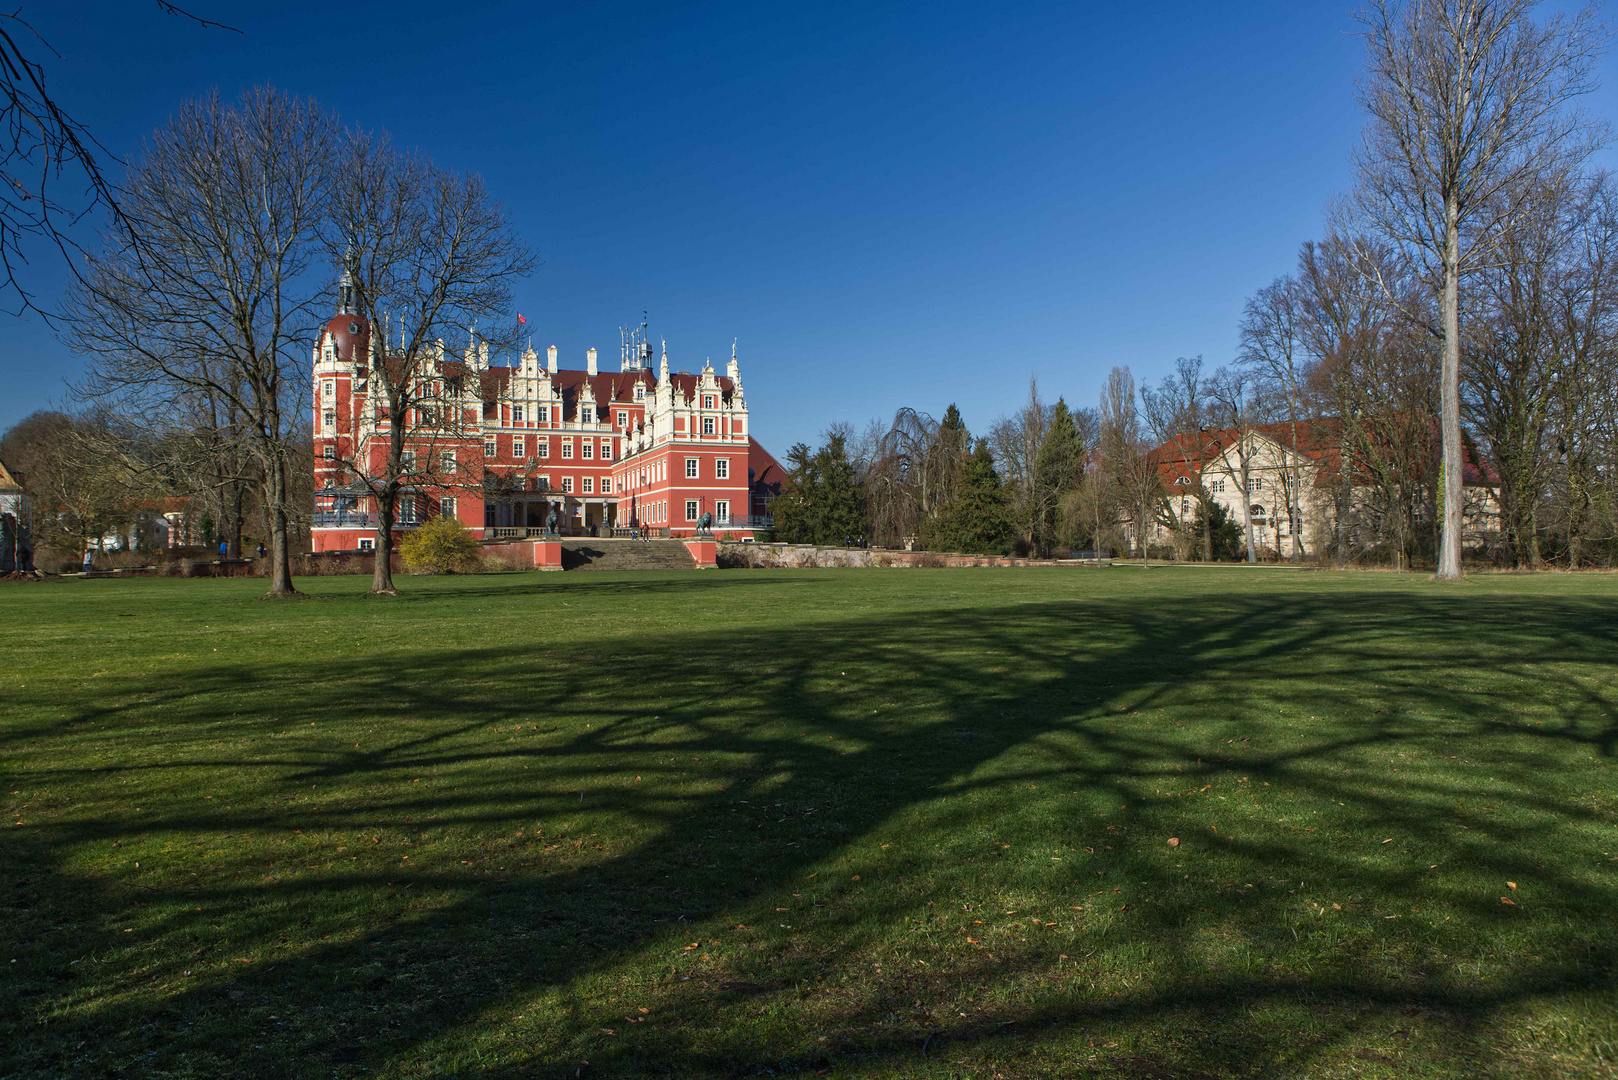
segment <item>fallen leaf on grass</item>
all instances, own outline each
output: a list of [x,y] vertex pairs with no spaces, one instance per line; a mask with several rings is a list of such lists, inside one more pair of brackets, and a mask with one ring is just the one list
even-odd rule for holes
[[1506,883],[1509,889],[1515,891],[1517,888],[1517,884],[1512,881],[1507,881]]
[[1385,844],[1393,842],[1393,838],[1388,838],[1380,843]]
[[1500,902],[1505,905],[1516,906],[1514,901],[1507,897],[1501,897]]
[[1175,837],[1170,837],[1167,841],[1168,846],[1177,848],[1180,844],[1179,838]]

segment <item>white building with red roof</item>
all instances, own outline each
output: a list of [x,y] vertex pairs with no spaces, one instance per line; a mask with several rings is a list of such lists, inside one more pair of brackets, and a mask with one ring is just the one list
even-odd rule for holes
[[[1345,542],[1352,549],[1377,539],[1376,490],[1396,488],[1414,503],[1436,475],[1437,432],[1418,420],[1411,431],[1395,431],[1361,425],[1345,439],[1344,422],[1334,416],[1306,421],[1256,424],[1245,428],[1204,429],[1171,439],[1148,452],[1148,461],[1156,471],[1165,497],[1147,530],[1150,544],[1166,545],[1194,534],[1199,514],[1199,488],[1245,531],[1251,525],[1254,547],[1272,556],[1315,555]],[[1499,477],[1468,439],[1463,451],[1463,535],[1468,546],[1484,544],[1499,530]],[[1408,486],[1397,483],[1401,468],[1415,472]],[[1132,522],[1123,529],[1132,547],[1137,541]],[[1359,450],[1345,454],[1345,441]]]

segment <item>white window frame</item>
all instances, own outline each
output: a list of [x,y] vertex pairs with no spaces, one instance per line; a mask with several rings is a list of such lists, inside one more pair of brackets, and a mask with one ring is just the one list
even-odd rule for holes
[[561,456],[564,460],[573,458],[573,443],[571,439],[562,439],[562,452]]
[[728,479],[728,469],[729,459],[725,458],[717,458],[714,463],[715,467],[715,475],[717,479]]
[[587,476],[582,478],[582,494],[594,494],[594,478]]
[[729,500],[717,500],[715,504],[715,520],[719,523],[729,523]]
[[716,419],[713,417],[702,417],[702,435],[709,436],[716,434]]
[[374,537],[363,537],[358,540],[359,551],[374,551],[374,547],[375,541]]
[[523,417],[524,411],[523,406],[515,404],[512,408],[512,419],[513,423],[524,423]]
[[698,520],[699,512],[699,500],[694,499],[690,499],[685,501],[686,511],[686,521],[691,522]]
[[628,424],[628,412],[624,410],[620,410],[616,412],[617,426],[621,429],[627,430]]
[[610,494],[612,491],[612,486],[613,480],[609,477],[603,477],[601,480],[601,494]]
[[537,423],[549,423],[549,408],[541,405],[538,409]]
[[495,458],[498,456],[497,445],[497,441],[493,438],[488,438],[484,440],[484,454],[485,458]]
[[594,443],[588,440],[582,440],[581,449],[582,458],[586,460],[594,460]]
[[571,494],[573,490],[573,478],[570,476],[562,478],[562,492],[566,494]]
[[322,455],[324,460],[335,460],[335,445],[328,443],[322,447]]
[[323,392],[324,398],[329,399],[335,397],[335,388],[334,381],[328,380],[323,383]]
[[453,474],[456,470],[457,465],[456,458],[456,451],[452,450],[445,450],[440,452],[440,471],[447,474]]
[[521,437],[515,437],[513,440],[513,457],[517,459],[522,459],[525,455],[525,440]]
[[457,507],[455,497],[451,496],[440,497],[440,518],[453,519],[457,517]]
[[692,479],[699,478],[699,458],[685,458],[685,478]]

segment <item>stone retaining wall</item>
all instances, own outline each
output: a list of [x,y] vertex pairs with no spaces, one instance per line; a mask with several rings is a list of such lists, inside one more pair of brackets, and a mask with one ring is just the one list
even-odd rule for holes
[[997,556],[931,552],[914,552],[771,543],[719,542],[718,565],[723,568],[894,567],[910,568],[929,567],[985,567],[1076,566],[1081,564],[1075,560],[1046,560]]

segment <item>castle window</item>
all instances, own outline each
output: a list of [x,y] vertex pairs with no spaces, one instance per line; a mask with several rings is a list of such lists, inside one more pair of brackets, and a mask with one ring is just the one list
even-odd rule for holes
[[609,477],[603,477],[601,481],[601,494],[610,494],[612,490],[612,479]]
[[322,418],[324,430],[331,431],[335,426],[335,410],[325,410]]
[[524,419],[524,410],[522,405],[515,405],[512,410],[513,423],[523,423]]
[[696,521],[698,517],[698,500],[686,500],[685,506],[686,508],[686,521]]
[[571,493],[573,489],[573,481],[572,477],[563,477],[561,482],[562,484],[562,491],[565,493]]
[[715,459],[715,474],[718,479],[728,479],[728,459],[723,458]]
[[327,460],[332,460],[335,456],[335,447],[329,443],[323,446],[323,458]]
[[323,385],[323,394],[328,399],[334,396],[334,382],[328,380]]
[[374,550],[374,537],[364,537],[359,539],[358,544],[359,550],[364,551],[370,551]]
[[561,455],[563,459],[571,459],[573,456],[573,442],[569,439],[564,439],[562,443],[562,453]]
[[720,523],[729,523],[729,502],[726,500],[720,500],[715,502],[715,520]]
[[704,417],[702,420],[702,435],[711,435],[715,434],[715,419],[712,417]]
[[415,463],[415,451],[408,449],[401,451],[401,469],[407,472],[413,470]]
[[525,440],[519,437],[513,439],[513,457],[520,459],[525,456]]
[[549,454],[549,438],[539,438],[536,441],[537,457],[542,458],[548,458]]
[[484,442],[484,454],[485,458],[493,458],[497,457],[497,445],[495,439],[486,439]]
[[687,458],[685,461],[685,474],[686,478],[697,478],[699,474],[699,458]]
[[452,474],[456,471],[456,453],[452,450],[446,450],[441,452],[440,457],[440,468],[443,473]]
[[440,500],[440,517],[447,519],[453,519],[457,516],[456,511],[456,501],[454,497],[445,497]]
[[612,449],[612,444],[611,440],[603,439],[601,442],[601,450],[600,457],[604,460],[611,460],[613,456]]
[[549,420],[549,408],[544,406],[538,407],[538,414],[537,419],[539,423],[547,423]]
[[586,459],[592,459],[594,455],[594,443],[585,440],[582,444],[582,456]]
[[715,406],[715,399],[713,395],[703,395],[702,400],[702,409],[713,409]]
[[644,384],[637,384],[635,388],[634,399],[637,402],[643,402],[645,397],[645,388]]
[[582,489],[583,493],[588,494],[593,493],[593,477],[584,477],[582,481]]
[[628,413],[621,410],[616,413],[617,426],[621,429],[626,429],[628,425]]

